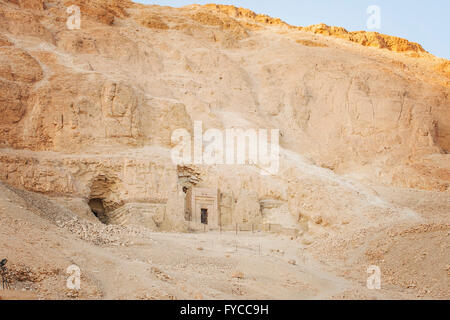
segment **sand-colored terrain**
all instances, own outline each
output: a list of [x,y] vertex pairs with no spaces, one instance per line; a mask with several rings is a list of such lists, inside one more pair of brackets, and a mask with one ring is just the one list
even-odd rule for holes
[[[0,299],[450,299],[450,85],[449,60],[433,57],[419,44],[391,36],[368,32],[353,32],[320,24],[302,28],[238,7],[213,5],[178,8],[139,5],[127,0],[0,0],[0,259],[7,258],[9,290],[0,290]],[[263,176],[259,165],[175,165],[171,158],[173,130],[183,128],[193,134],[195,121],[201,121],[204,129],[279,129],[280,155],[279,171]],[[185,189],[206,188],[217,192],[217,228],[194,228],[186,217]],[[67,267],[77,265],[81,271],[81,290],[67,289]],[[366,285],[370,265],[381,269],[381,290],[369,290]],[[68,6],[77,5],[81,11],[81,29],[67,28]]]
[[[408,224],[397,226],[368,235],[358,235],[349,241],[317,237],[313,234],[297,238],[258,232],[213,232],[194,234],[170,233],[155,233],[142,229],[105,226],[99,223],[92,224],[74,217],[64,217],[67,212],[50,199],[10,189],[2,185],[0,191],[2,253],[13,262],[9,267],[12,274],[14,290],[0,292],[1,299],[254,299],[449,299],[448,279],[449,273],[448,257],[450,230],[449,224],[425,217],[423,224]],[[382,273],[382,290],[367,290],[367,267],[374,264],[380,266]],[[65,269],[74,264],[81,268],[81,291],[66,289],[67,274]],[[443,203],[442,199],[437,199],[425,206],[421,210],[429,210]],[[68,218],[70,223],[62,222]]]

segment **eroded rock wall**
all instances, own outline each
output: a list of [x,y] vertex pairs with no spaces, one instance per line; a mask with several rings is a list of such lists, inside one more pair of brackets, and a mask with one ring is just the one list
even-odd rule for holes
[[[217,187],[221,192],[222,220],[227,224],[249,221],[262,222],[265,218],[263,212],[279,212],[287,225],[308,221],[314,225],[343,224],[383,213],[386,209],[369,190],[361,196],[362,186],[351,187],[340,174],[363,182],[449,192],[450,114],[448,60],[433,57],[420,46],[402,39],[373,33],[349,32],[345,29],[321,25],[305,28],[289,26],[280,20],[230,6],[192,6],[177,8],[138,5],[128,1],[51,0],[47,1],[3,0],[0,4],[0,111],[1,180],[18,187],[37,192],[87,200],[91,197],[103,198],[108,209],[114,210],[127,203],[161,203],[165,205],[166,228],[180,224],[183,216],[182,199],[176,165],[170,160],[171,134],[175,129],[184,128],[193,134],[193,121],[202,121],[203,129],[249,128],[280,129],[280,141],[284,152],[279,175],[263,178],[256,167],[217,167],[199,169],[203,187]],[[68,5],[78,5],[81,9],[81,30],[69,30],[66,26]],[[99,189],[92,191],[94,181]]]

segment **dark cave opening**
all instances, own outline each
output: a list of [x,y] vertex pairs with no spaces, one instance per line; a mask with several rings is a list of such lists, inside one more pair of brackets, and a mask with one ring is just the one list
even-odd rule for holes
[[108,222],[108,221],[105,208],[103,203],[103,199],[95,198],[91,199],[90,198],[88,204],[92,212],[98,219],[100,221],[105,224],[109,223]]
[[201,209],[201,223],[207,225],[208,225],[208,210],[206,209]]

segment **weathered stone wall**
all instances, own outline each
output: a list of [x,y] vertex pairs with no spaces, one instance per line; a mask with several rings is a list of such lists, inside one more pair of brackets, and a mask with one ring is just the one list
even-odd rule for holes
[[[110,157],[65,157],[59,156],[55,159],[55,154],[44,156],[37,158],[35,153],[29,152],[20,156],[13,154],[0,154],[0,180],[20,188],[57,197],[83,198],[86,204],[92,198],[102,199],[107,210],[112,211],[129,203],[140,202],[164,206],[163,222],[158,220],[158,227],[170,228],[170,224],[176,224],[184,218],[181,213],[183,203],[178,196],[178,184],[176,167],[169,164],[156,163],[150,160]],[[157,219],[162,219],[160,212]]]
[[[290,26],[280,20],[229,6],[193,6],[182,8],[137,5],[125,0],[92,1],[80,0],[60,1],[0,0],[0,179],[17,187],[46,194],[77,199],[102,198],[107,209],[112,211],[128,203],[140,202],[165,204],[165,218],[159,227],[169,229],[182,226],[184,221],[183,185],[220,189],[221,224],[277,222],[284,227],[297,223],[316,225],[343,224],[384,213],[384,204],[371,192],[352,185],[337,175],[348,175],[365,182],[448,192],[450,183],[450,124],[448,61],[423,52],[420,46],[401,39],[370,33],[350,33],[345,30],[322,25],[303,29]],[[183,128],[192,133],[192,121],[203,121],[203,129],[250,128],[280,129],[280,140],[283,152],[280,171],[277,175],[265,177],[253,166],[225,166],[199,167],[193,180],[182,178],[168,155],[173,130]],[[80,5],[83,17],[81,30],[68,30],[66,7],[72,4]],[[269,202],[281,204],[275,208],[263,207]],[[351,42],[390,50],[366,48]]]

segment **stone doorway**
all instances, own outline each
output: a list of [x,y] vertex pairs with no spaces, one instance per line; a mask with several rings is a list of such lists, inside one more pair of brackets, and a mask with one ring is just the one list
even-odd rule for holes
[[194,223],[199,224],[207,225],[211,227],[219,227],[220,215],[218,204],[218,189],[209,189],[203,188],[191,187],[186,189],[185,196],[185,211],[184,213],[186,221],[190,221]]

